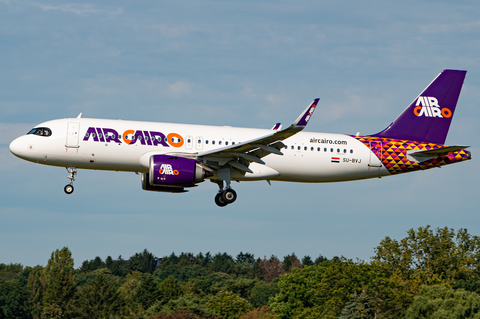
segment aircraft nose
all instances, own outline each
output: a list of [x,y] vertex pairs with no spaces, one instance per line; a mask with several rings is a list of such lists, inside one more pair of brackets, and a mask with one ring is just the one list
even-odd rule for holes
[[22,138],[20,137],[12,141],[9,146],[10,152],[16,156],[21,157],[22,151],[24,151],[25,147],[24,143],[22,142]]

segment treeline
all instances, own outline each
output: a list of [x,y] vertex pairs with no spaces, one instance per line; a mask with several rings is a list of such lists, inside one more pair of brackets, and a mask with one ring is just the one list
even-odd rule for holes
[[469,234],[465,229],[455,231],[446,227],[433,230],[428,226],[408,231],[406,237],[399,241],[386,237],[375,250],[375,255],[369,263],[335,257],[330,260],[321,256],[313,259],[307,255],[300,259],[293,253],[280,259],[275,256],[258,258],[249,253],[241,253],[234,257],[226,253],[202,254],[180,253],[158,258],[146,250],[127,259],[107,257],[104,261],[99,257],[84,262],[75,270],[71,253],[67,247],[53,252],[46,266],[24,267],[19,264],[0,264],[0,318],[122,318],[171,319],[231,318],[235,319],[274,318],[343,318],[480,318],[480,238]]

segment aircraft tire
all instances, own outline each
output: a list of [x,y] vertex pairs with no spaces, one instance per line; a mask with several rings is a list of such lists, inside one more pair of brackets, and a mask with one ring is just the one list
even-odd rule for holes
[[64,192],[67,194],[72,194],[74,190],[74,189],[73,185],[68,184],[68,186],[67,184],[64,188]]
[[219,207],[223,207],[227,205],[229,204],[227,202],[223,200],[222,195],[224,193],[218,193],[215,197],[215,202]]
[[237,198],[237,196],[236,192],[232,189],[228,189],[224,191],[221,194],[223,201],[229,204],[233,203]]

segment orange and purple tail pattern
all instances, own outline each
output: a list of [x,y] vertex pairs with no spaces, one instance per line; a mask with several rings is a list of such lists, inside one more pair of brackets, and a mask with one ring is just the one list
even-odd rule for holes
[[407,150],[414,150],[423,151],[445,147],[446,146],[432,143],[424,143],[412,141],[395,139],[373,137],[369,136],[351,136],[358,140],[368,147],[379,158],[386,169],[392,174],[397,174],[433,168],[455,163],[471,159],[471,152],[464,150],[452,152],[445,155],[440,156],[421,162],[412,161],[407,158]]

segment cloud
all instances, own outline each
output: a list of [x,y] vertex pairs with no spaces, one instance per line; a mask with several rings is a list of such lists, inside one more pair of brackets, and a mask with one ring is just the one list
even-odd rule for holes
[[191,89],[192,85],[190,82],[182,80],[180,80],[168,85],[168,89],[169,93],[176,95],[180,95],[189,94],[191,93]]
[[441,24],[430,24],[418,26],[421,32],[427,34],[435,33],[454,32],[465,32],[480,31],[480,21],[475,21],[471,22],[465,23]]
[[59,11],[73,13],[80,15],[81,14],[88,14],[92,13],[94,14],[103,13],[107,12],[113,15],[124,13],[122,8],[116,8],[113,10],[108,10],[102,9],[95,5],[91,4],[74,4],[52,5],[48,5],[36,3],[33,5],[35,5],[45,11]]

